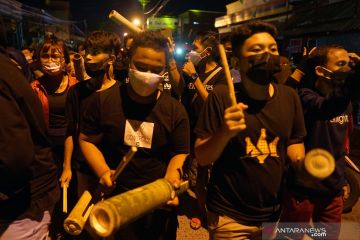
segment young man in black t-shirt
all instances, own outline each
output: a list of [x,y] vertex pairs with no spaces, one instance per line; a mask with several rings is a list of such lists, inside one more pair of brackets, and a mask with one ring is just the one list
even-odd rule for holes
[[72,177],[72,168],[78,170],[77,174],[78,186],[78,195],[81,196],[82,192],[88,188],[88,182],[92,182],[91,177],[91,172],[79,148],[78,144],[79,128],[83,111],[91,106],[94,96],[96,92],[104,91],[114,85],[119,86],[119,84],[113,77],[113,67],[115,56],[120,49],[120,38],[113,32],[95,31],[88,35],[85,41],[85,52],[84,67],[87,73],[82,73],[85,80],[77,83],[69,89],[66,100],[66,135],[64,147],[64,160],[62,173],[60,178],[61,186],[68,185]]
[[240,71],[242,80],[240,92],[236,95],[238,104],[231,106],[227,87],[223,86],[218,87],[210,94],[201,114],[195,131],[198,137],[195,148],[197,158],[200,165],[205,165],[213,163],[212,171],[208,188],[207,203],[210,239],[261,239],[262,230],[260,225],[264,222],[276,222],[280,212],[281,193],[286,164],[287,155],[293,161],[302,160],[304,156],[303,138],[305,134],[303,115],[299,99],[295,91],[285,86],[274,84],[272,75],[279,70],[279,59],[277,45],[275,39],[276,31],[275,27],[267,23],[254,21],[242,26],[233,37],[233,47],[234,53],[240,60]]
[[[348,53],[342,46],[336,45],[323,45],[315,49],[310,59],[313,65],[313,67],[305,77],[308,83],[306,87],[300,88],[298,92],[301,100],[305,116],[305,122],[308,133],[305,139],[305,145],[307,151],[318,148],[327,150],[335,159],[335,170],[331,175],[319,181],[312,181],[304,176],[294,168],[288,178],[288,186],[289,192],[286,196],[284,203],[284,209],[281,218],[281,222],[295,222],[309,224],[311,219],[315,227],[321,227],[326,229],[327,239],[338,239],[340,233],[341,217],[343,206],[343,187],[345,184],[345,154],[349,147],[349,136],[352,126],[352,107],[351,100],[359,98],[360,85],[359,78],[360,66],[359,62],[360,58],[355,54]],[[351,66],[352,62],[357,64],[352,68]],[[294,237],[302,238],[303,234],[299,235]],[[355,69],[355,73],[351,71]],[[308,79],[316,79],[311,81]]]
[[[183,163],[189,151],[189,124],[185,110],[182,105],[169,95],[161,93],[158,88],[165,72],[167,46],[166,39],[156,32],[143,32],[136,36],[132,45],[129,73],[129,84],[125,84],[118,88],[111,88],[107,91],[100,92],[91,109],[84,113],[80,137],[80,146],[86,159],[95,173],[100,178],[100,183],[107,187],[113,187],[114,183],[110,180],[113,171],[123,156],[127,153],[131,146],[136,146],[139,150],[116,181],[116,190],[112,193],[117,194],[149,183],[164,177],[175,183],[179,183]],[[116,239],[176,239],[177,215],[173,208],[166,207],[148,214],[116,233]],[[169,204],[178,204],[177,197]]]
[[[205,201],[205,191],[208,180],[208,176],[209,166],[203,167],[198,166],[193,149],[195,143],[196,137],[195,133],[193,132],[201,110],[208,95],[215,87],[221,84],[226,84],[226,81],[223,68],[218,63],[219,58],[218,53],[218,34],[213,32],[199,32],[196,36],[193,42],[193,49],[188,55],[188,59],[183,68],[185,83],[185,88],[182,97],[182,101],[187,111],[190,120],[191,136],[191,163],[189,171],[189,178],[191,181],[191,186],[195,187],[195,192],[203,219],[206,218]],[[196,229],[200,227],[200,225],[195,223],[196,219],[192,219],[191,226]]]

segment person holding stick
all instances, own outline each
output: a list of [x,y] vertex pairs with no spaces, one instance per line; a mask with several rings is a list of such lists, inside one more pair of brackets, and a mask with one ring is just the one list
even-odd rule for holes
[[[189,122],[184,108],[178,101],[167,94],[163,94],[158,88],[166,69],[166,59],[168,48],[166,39],[159,33],[144,31],[135,36],[131,48],[129,74],[129,84],[123,84],[118,88],[112,88],[107,91],[100,92],[94,100],[92,106],[83,113],[79,139],[80,147],[88,163],[99,179],[101,184],[108,188],[115,188],[111,194],[115,195],[142,186],[164,177],[173,183],[179,184],[182,174],[182,166],[189,151]],[[116,234],[116,239],[124,239],[128,240],[137,239],[164,239],[169,240],[176,239],[177,221],[176,209],[166,206],[150,213],[121,229]],[[113,170],[117,164],[119,157],[123,156],[131,146],[137,146],[138,152],[117,179],[116,186],[112,180]],[[178,205],[178,199],[176,198],[168,204]]]
[[[273,25],[260,21],[252,21],[238,28],[233,35],[232,42],[234,54],[240,61],[239,67],[242,80],[240,91],[235,95],[232,88],[224,86],[219,86],[210,93],[200,115],[195,131],[198,137],[195,144],[195,151],[199,165],[205,166],[214,163],[207,191],[208,222],[210,239],[262,239],[262,222],[276,222],[279,217],[284,175],[287,164],[286,159],[296,162],[304,159],[304,152],[303,139],[306,134],[302,110],[299,98],[294,90],[289,87],[275,84],[273,80],[273,74],[279,70],[279,54],[275,38],[277,30]],[[229,98],[236,95],[236,99]],[[231,84],[231,79],[227,80]]]
[[193,132],[201,110],[208,95],[217,85],[221,84],[226,85],[226,81],[223,68],[219,65],[218,37],[217,33],[210,31],[197,32],[192,45],[193,49],[188,53],[187,60],[183,66],[182,70],[184,74],[185,86],[183,94],[181,99],[187,111],[189,117],[191,130],[191,163],[188,171],[191,182],[191,186],[194,188],[200,209],[199,214],[202,219],[191,218],[190,226],[194,229],[197,229],[201,227],[201,222],[206,223],[205,197],[206,193],[206,185],[208,181],[210,166],[201,167],[197,163],[193,147],[195,143],[196,137],[195,133]]

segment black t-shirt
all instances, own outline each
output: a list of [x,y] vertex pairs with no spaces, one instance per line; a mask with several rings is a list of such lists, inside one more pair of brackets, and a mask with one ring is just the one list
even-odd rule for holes
[[66,100],[68,89],[67,89],[61,93],[54,93],[50,95],[48,95],[49,109],[49,124],[48,133],[51,140],[53,146],[63,146],[64,144],[66,130],[65,107]]
[[[246,129],[242,131],[228,143],[220,157],[214,164],[208,188],[207,205],[209,210],[220,214],[224,214],[241,222],[246,225],[258,225],[265,221],[274,221],[278,217],[279,211],[280,198],[286,164],[286,154],[287,146],[301,142],[306,133],[300,100],[295,91],[285,86],[274,84],[274,95],[270,100],[263,102],[251,101],[241,90],[237,95],[237,101],[248,104],[249,108],[245,112]],[[219,86],[210,94],[201,113],[195,132],[201,138],[207,138],[216,132],[223,123],[224,110],[231,105],[227,86]]]
[[[91,107],[92,102],[95,97],[96,91],[92,87],[90,81],[92,80],[87,80],[79,82],[71,87],[67,93],[65,114],[67,123],[66,128],[66,137],[71,136],[73,137],[73,142],[72,167],[83,172],[87,173],[91,173],[89,168],[85,161],[85,159],[79,148],[78,139],[80,128],[82,114],[87,108]],[[120,83],[116,82],[116,84],[118,88]]]
[[[182,98],[182,102],[184,105],[188,114],[190,123],[191,131],[191,148],[193,148],[196,138],[196,137],[193,131],[195,127],[197,121],[202,108],[204,104],[204,100],[197,93],[197,91],[193,83],[193,81],[188,78],[185,78],[185,84],[186,84]],[[214,75],[204,86],[207,91],[210,92],[218,85],[222,84],[226,85],[227,84],[223,69],[222,69]],[[216,66],[212,71],[205,73],[199,74],[199,78],[203,83],[207,77],[221,66]]]
[[138,146],[138,151],[117,180],[118,185],[129,189],[138,187],[165,176],[167,166],[171,158],[178,154],[187,154],[189,151],[189,124],[185,110],[182,105],[169,95],[165,94],[161,94],[156,102],[148,104],[140,104],[132,100],[127,93],[127,85],[125,84],[119,87],[111,87],[108,91],[100,92],[93,104],[93,107],[84,112],[83,121],[81,127],[81,132],[87,135],[103,133],[103,137],[101,142],[98,146],[110,167],[114,170],[124,154],[126,154],[131,146]]

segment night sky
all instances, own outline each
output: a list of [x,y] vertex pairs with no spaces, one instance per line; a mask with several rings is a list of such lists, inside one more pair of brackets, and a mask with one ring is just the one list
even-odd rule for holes
[[[71,20],[82,21],[86,20],[87,30],[90,31],[100,28],[106,30],[113,30],[116,26],[108,20],[108,15],[111,10],[114,9],[129,19],[136,17],[141,17],[142,9],[137,0],[70,0]],[[170,15],[175,16],[189,9],[196,9],[217,11],[226,13],[226,9],[225,5],[236,0],[170,0],[166,6],[160,11],[158,15]],[[31,6],[47,9],[44,6],[44,1],[19,0],[22,2]],[[151,0],[145,10],[151,9],[159,0]]]

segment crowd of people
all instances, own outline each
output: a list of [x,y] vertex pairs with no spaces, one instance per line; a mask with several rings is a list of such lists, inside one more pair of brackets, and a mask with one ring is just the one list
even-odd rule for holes
[[[190,224],[196,229],[199,223],[208,229],[210,239],[302,239],[304,234],[281,236],[274,234],[264,235],[264,223],[272,223],[273,231],[277,224],[290,222],[300,227],[307,227],[312,219],[314,227],[324,227],[328,235],[326,239],[339,239],[343,198],[345,157],[349,149],[349,136],[356,116],[353,112],[352,103],[357,101],[360,93],[360,57],[339,45],[323,45],[304,52],[303,59],[296,69],[291,69],[288,59],[279,55],[279,48],[276,41],[277,29],[272,24],[261,21],[251,21],[238,27],[231,36],[221,39],[217,32],[207,31],[197,33],[183,65],[177,63],[174,57],[174,42],[157,31],[144,31],[121,41],[116,33],[100,31],[90,33],[76,51],[70,51],[64,42],[49,34],[35,50],[25,48],[20,51],[0,42],[0,108],[3,113],[1,118],[0,191],[0,239],[98,239],[90,229],[75,237],[68,235],[63,228],[64,217],[59,189],[69,188],[69,205],[71,209],[85,190],[95,188],[100,185],[105,198],[129,191],[164,177],[176,186],[189,178],[191,191],[195,191],[199,206],[193,215],[201,220]],[[123,240],[142,239],[167,240],[176,239],[177,223],[177,206],[183,203],[175,196],[164,206],[147,213],[118,230],[111,239]],[[306,152],[318,148],[325,149],[335,158],[335,171],[324,179],[315,179],[304,173],[303,164]],[[218,45],[224,43],[234,83],[236,104],[231,101],[223,64],[220,60]],[[134,146],[139,148],[134,157],[115,181],[112,177],[121,158]]]

